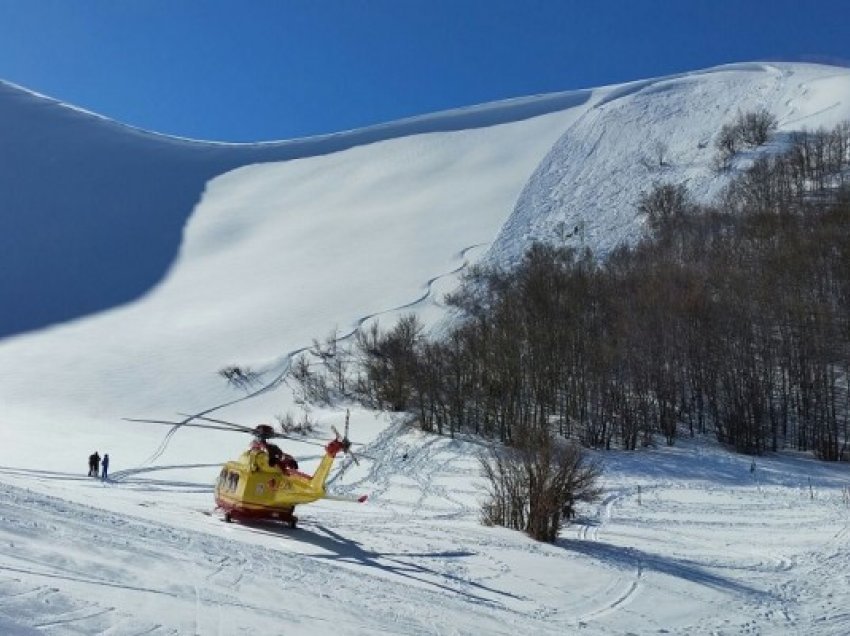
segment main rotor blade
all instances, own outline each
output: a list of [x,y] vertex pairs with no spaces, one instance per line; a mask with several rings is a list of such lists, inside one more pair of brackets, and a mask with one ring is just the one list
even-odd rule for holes
[[[286,439],[307,444],[319,446],[323,446],[327,443],[320,438],[303,435],[296,435],[280,432],[276,432],[268,438]],[[231,422],[202,415],[192,416],[201,420],[238,427],[242,430],[253,433],[254,429]],[[188,414],[180,414],[188,416]],[[309,440],[317,440],[315,441],[307,441]]]
[[224,420],[212,418],[202,415],[196,415],[184,413],[179,413],[179,415],[189,418],[225,425],[231,427],[235,430],[252,433],[254,432],[254,428]]
[[293,442],[306,444],[324,448],[326,445],[326,443],[316,441],[312,441],[298,437],[290,436],[285,435],[276,433],[268,438],[273,439],[284,439]]
[[122,418],[123,420],[131,422],[164,425],[175,427],[184,427],[182,426],[212,430],[219,430],[231,432],[244,432],[242,430],[221,426],[216,426],[212,424],[208,424],[176,421],[160,420],[133,418]]

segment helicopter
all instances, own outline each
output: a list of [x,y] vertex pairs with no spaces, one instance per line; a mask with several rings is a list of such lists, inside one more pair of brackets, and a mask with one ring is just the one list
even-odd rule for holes
[[191,417],[205,423],[175,422],[124,418],[128,421],[189,426],[200,428],[250,433],[254,439],[238,459],[226,462],[219,473],[214,492],[216,509],[222,511],[224,522],[244,520],[273,520],[287,523],[291,529],[296,527],[299,518],[294,513],[295,506],[314,502],[323,499],[364,503],[368,496],[350,497],[330,494],[324,488],[336,456],[341,452],[350,456],[355,463],[359,463],[351,448],[352,442],[348,439],[349,415],[347,410],[343,435],[333,426],[334,439],[323,445],[324,453],[317,468],[312,475],[300,471],[294,458],[269,441],[276,438],[292,438],[282,433],[277,433],[269,424],[261,424],[252,428],[231,422],[197,415]]

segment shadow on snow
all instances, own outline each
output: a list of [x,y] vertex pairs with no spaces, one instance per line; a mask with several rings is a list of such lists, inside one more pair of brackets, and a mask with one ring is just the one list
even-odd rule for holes
[[568,551],[586,556],[612,565],[619,568],[637,568],[642,570],[655,572],[733,594],[766,595],[766,592],[713,573],[693,561],[652,553],[632,547],[621,547],[601,542],[570,539],[561,539],[555,544]]
[[[476,556],[477,552],[466,550],[423,552],[382,552],[366,549],[358,542],[343,536],[327,527],[316,524],[305,530],[292,531],[285,526],[274,522],[242,522],[245,526],[269,534],[283,535],[293,540],[320,548],[329,553],[324,555],[303,555],[309,558],[355,564],[368,567],[416,581],[452,594],[459,595],[475,603],[501,607],[498,601],[483,595],[488,594],[516,600],[525,598],[512,593],[490,587],[466,578],[434,569],[414,562],[409,559],[459,559]],[[433,578],[447,581],[431,580]],[[461,587],[471,588],[467,591]]]

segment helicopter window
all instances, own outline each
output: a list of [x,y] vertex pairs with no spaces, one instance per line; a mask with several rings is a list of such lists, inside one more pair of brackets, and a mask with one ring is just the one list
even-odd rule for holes
[[239,478],[239,474],[235,472],[230,472],[228,475],[228,490],[236,490],[238,486]]

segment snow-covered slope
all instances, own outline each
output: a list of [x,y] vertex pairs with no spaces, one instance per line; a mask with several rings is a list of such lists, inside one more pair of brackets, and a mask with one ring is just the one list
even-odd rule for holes
[[[850,70],[808,65],[772,64],[739,64],[711,69],[705,72],[631,83],[608,90],[587,105],[584,113],[557,142],[527,184],[514,211],[493,246],[492,259],[503,264],[516,261],[531,240],[547,240],[560,234],[572,245],[589,246],[601,255],[642,233],[644,219],[638,218],[635,201],[655,181],[684,183],[699,200],[709,202],[726,182],[711,169],[715,149],[714,140],[721,127],[740,113],[764,108],[778,117],[779,133],[807,128],[830,127],[850,118]],[[663,152],[663,165],[659,165],[659,148]]]
[[[452,284],[439,278],[485,253],[492,262],[509,263],[517,259],[532,238],[552,238],[558,225],[569,243],[589,245],[601,252],[642,232],[634,201],[653,178],[687,181],[697,196],[709,197],[723,184],[711,170],[712,136],[739,111],[764,106],[777,115],[782,131],[830,124],[850,116],[850,70],[813,65],[739,65],[619,86],[472,108],[324,138],[242,148],[163,139],[51,103],[32,102],[55,118],[56,136],[82,144],[91,133],[96,151],[101,140],[126,143],[127,154],[159,161],[166,146],[176,162],[186,152],[204,153],[204,170],[222,166],[220,153],[241,153],[242,160],[288,153],[289,161],[246,165],[209,181],[184,229],[178,255],[167,277],[140,301],[70,324],[0,343],[0,418],[24,431],[56,417],[85,427],[106,428],[122,415],[163,415],[209,408],[239,397],[216,375],[228,363],[243,365],[263,373],[263,381],[271,382],[286,370],[291,354],[336,328],[344,335],[369,316],[419,301],[416,307],[428,321],[439,317],[439,297]],[[123,168],[124,182],[135,180],[168,200],[158,174],[121,165],[121,153],[111,147],[98,161]],[[131,226],[111,234],[107,223],[93,234],[122,255],[142,245]],[[277,394],[245,405],[247,417],[267,417],[292,407]],[[108,216],[120,224],[143,216],[141,209],[116,215],[111,208],[93,211],[98,225]],[[21,280],[30,280],[26,293],[42,296],[29,275],[31,264],[40,261],[20,257]],[[667,145],[665,166],[655,169],[649,153],[658,139]],[[118,192],[129,205],[147,205],[132,191]],[[203,177],[189,161],[186,183]],[[78,273],[77,259],[68,257],[60,267]],[[30,101],[43,99],[30,95],[17,96],[35,111]],[[46,296],[61,293],[48,286]]]
[[122,472],[110,483],[38,467],[22,470],[0,469],[0,632],[6,636],[244,634],[258,633],[315,636],[375,634],[537,635],[690,634],[841,636],[850,629],[846,600],[850,594],[846,468],[787,457],[760,459],[751,473],[751,459],[688,440],[653,452],[605,453],[605,498],[596,505],[582,507],[579,518],[554,545],[537,544],[519,533],[478,524],[475,444],[391,428],[365,450],[372,457],[334,482],[334,487],[369,492],[372,500],[364,506],[324,502],[301,508],[301,528],[294,531],[270,525],[227,524],[210,515],[211,488],[201,468],[163,466]]
[[[588,625],[599,633],[746,631],[810,632],[816,612],[839,617],[828,596],[806,586],[807,576],[827,583],[830,563],[847,564],[848,555],[830,538],[848,532],[840,495],[848,471],[781,459],[771,466],[770,492],[749,481],[748,463],[694,447],[649,455],[669,474],[632,459],[609,456],[608,499],[580,526],[578,547],[540,548],[511,533],[482,528],[477,524],[474,444],[419,436],[364,410],[352,413],[353,436],[366,443],[364,465],[334,477],[335,488],[372,493],[371,505],[351,512],[328,502],[309,508],[303,539],[224,528],[196,511],[209,507],[210,485],[220,464],[245,444],[224,433],[183,429],[164,444],[165,429],[128,424],[120,417],[163,417],[214,409],[225,418],[255,423],[285,412],[300,413],[283,378],[294,354],[336,328],[342,337],[367,319],[389,320],[410,308],[431,325],[443,316],[440,298],[467,262],[513,263],[532,239],[554,237],[603,251],[642,232],[633,204],[650,179],[686,180],[698,196],[710,197],[722,184],[710,170],[713,134],[739,111],[762,105],[778,115],[782,132],[850,119],[850,70],[822,66],[747,64],[624,85],[482,106],[322,138],[244,146],[177,140],[130,129],[6,85],[0,85],[0,130],[20,159],[0,158],[0,191],[15,204],[2,210],[4,270],[21,276],[0,278],[4,315],[14,306],[24,315],[10,331],[80,315],[79,320],[0,341],[0,483],[0,528],[0,633],[235,633],[287,623],[286,633],[437,633],[560,633]],[[821,524],[811,535],[771,541],[746,555],[751,497],[765,496],[763,530],[802,529],[807,515]],[[271,389],[251,397],[216,374],[228,363],[252,368]],[[107,488],[81,476],[86,458],[95,448],[112,455],[116,479]],[[657,139],[667,144],[667,165],[656,168],[644,159]],[[804,504],[807,471],[824,494],[822,504]],[[321,433],[341,421],[340,411],[313,411]],[[292,445],[308,470],[315,461],[315,447]],[[280,606],[273,585],[289,589],[295,602]],[[636,498],[637,484],[659,494],[651,504]],[[76,284],[90,290],[91,304],[77,303]],[[113,528],[113,534],[86,542],[95,527]],[[182,579],[171,581],[170,562],[180,557]],[[731,492],[716,492],[717,475],[725,475]],[[672,595],[682,609],[657,610]],[[836,595],[850,591],[847,581],[830,584]],[[49,300],[33,300],[31,317],[16,298]]]
[[[238,397],[216,373],[227,364],[241,364],[262,372],[269,382],[288,366],[289,354],[336,327],[348,332],[366,315],[410,303],[422,294],[427,281],[460,266],[467,248],[492,241],[540,158],[581,111],[573,108],[517,122],[467,130],[404,136],[309,158],[249,166],[226,174],[210,182],[185,230],[183,244],[169,276],[142,300],[74,323],[7,340],[0,348],[0,382],[4,421],[14,421],[19,432],[59,418],[79,431],[91,426],[108,431],[121,416],[198,410]],[[274,408],[255,401],[251,405],[264,419],[288,406],[273,395]]]
[[183,228],[209,179],[246,164],[319,156],[394,138],[491,126],[565,109],[585,101],[590,92],[579,91],[512,100],[490,105],[453,111],[309,139],[256,144],[226,144],[177,139],[135,129],[0,81],[0,272],[0,338],[99,311],[137,298],[162,278],[181,245]]

